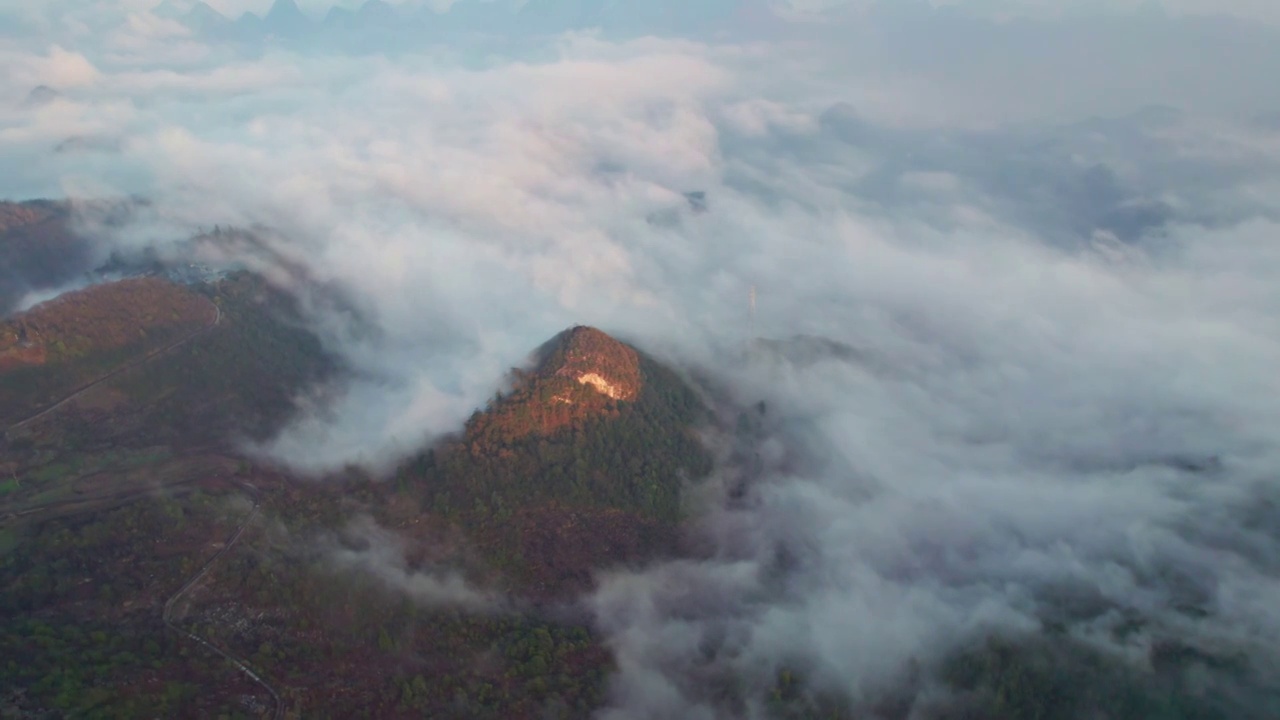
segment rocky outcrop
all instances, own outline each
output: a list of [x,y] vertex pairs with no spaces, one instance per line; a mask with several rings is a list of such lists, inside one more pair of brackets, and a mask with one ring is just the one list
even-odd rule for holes
[[540,362],[540,374],[571,378],[581,385],[586,385],[614,400],[632,400],[638,393],[642,382],[638,356],[635,350],[597,329],[585,326],[577,326],[560,334],[544,347],[545,354]]
[[473,436],[495,433],[508,441],[532,434],[549,434],[561,428],[615,413],[619,404],[636,401],[643,386],[640,357],[634,349],[597,329],[578,325],[559,334],[535,352],[532,370],[516,370],[512,390],[496,399],[487,410],[474,416],[467,431]]

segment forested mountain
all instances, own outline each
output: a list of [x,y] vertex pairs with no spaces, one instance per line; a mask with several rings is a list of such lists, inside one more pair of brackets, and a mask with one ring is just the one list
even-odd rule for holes
[[[321,480],[298,478],[242,452],[244,438],[267,438],[288,420],[299,392],[339,380],[342,372],[313,336],[300,329],[292,303],[254,275],[241,273],[185,288],[152,276],[93,286],[10,318],[2,327],[5,434],[0,450],[0,678],[0,707],[22,715],[255,717],[280,711],[289,717],[585,717],[600,703],[611,659],[582,613],[566,612],[602,568],[641,564],[679,551],[682,487],[708,473],[711,462],[693,432],[709,419],[695,394],[674,372],[597,329],[573,327],[538,349],[534,366],[515,371],[508,390],[474,415],[457,434],[424,449],[384,480],[356,471]],[[265,681],[256,683],[209,646],[254,669]]]
[[73,279],[90,265],[88,245],[71,229],[70,209],[68,204],[49,201],[34,201],[22,203],[0,202],[0,316],[12,312],[27,293],[49,290]]
[[615,564],[640,561],[674,551],[681,514],[681,486],[710,472],[710,459],[692,431],[708,417],[696,395],[672,371],[594,328],[578,327],[562,333],[540,350],[538,365],[530,372],[517,372],[516,387],[470,419],[461,438],[417,457],[398,477],[400,483],[422,493],[424,505],[465,527],[494,564],[504,569],[517,584],[540,596],[561,596],[589,588],[592,571]]
[[[731,503],[747,497],[772,421],[763,403],[738,410],[712,387],[696,390],[673,369],[592,327],[572,327],[548,341],[457,432],[424,448],[383,478],[355,469],[321,479],[299,477],[247,450],[246,440],[269,438],[290,420],[298,396],[342,380],[344,369],[303,326],[295,303],[256,276],[243,272],[184,287],[152,276],[93,286],[9,318],[0,328],[0,386],[6,427],[0,457],[0,710],[17,717],[326,717],[587,718],[602,706],[615,660],[583,606],[602,570],[643,567],[666,558],[699,558],[688,494],[713,468],[698,431],[715,432],[732,447],[722,461]],[[1242,660],[1174,642],[1151,648],[1148,673],[1120,664],[1049,622],[1042,631],[963,646],[927,677],[916,671],[897,692],[874,700],[878,718],[1011,718],[1147,717],[1176,719],[1244,717],[1265,681]],[[772,688],[745,688],[711,667],[702,682],[722,708],[740,707],[747,695],[767,694],[769,715],[780,718],[855,718],[861,713],[808,675],[806,667],[779,667]],[[820,338],[754,342],[747,354],[757,363],[867,362],[860,352]],[[1243,699],[1198,693],[1186,682],[1194,676],[1241,690]],[[1064,598],[1060,612],[1079,612]]]

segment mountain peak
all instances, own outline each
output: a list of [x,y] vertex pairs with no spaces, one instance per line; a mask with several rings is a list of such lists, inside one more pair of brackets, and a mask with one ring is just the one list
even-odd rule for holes
[[357,16],[382,18],[396,16],[396,10],[388,3],[384,0],[367,0],[356,12]]
[[593,327],[578,326],[562,331],[538,348],[531,368],[514,371],[514,387],[468,421],[464,435],[455,442],[442,443],[413,461],[401,476],[407,484],[415,474],[435,505],[472,536],[479,553],[511,571],[514,583],[536,600],[570,598],[592,586],[598,569],[646,561],[672,551],[682,516],[681,488],[686,481],[707,476],[713,462],[692,429],[708,414],[697,393],[673,371],[636,349]]
[[190,29],[198,33],[221,32],[233,24],[232,20],[225,16],[202,0],[199,0],[184,11],[179,11],[177,5],[164,6],[165,17],[178,21]]
[[269,19],[276,18],[285,18],[292,19],[301,17],[305,17],[295,0],[275,0],[265,17]]
[[468,429],[472,435],[496,432],[508,438],[537,434],[547,435],[565,427],[576,426],[591,419],[616,415],[620,403],[631,403],[639,398],[643,382],[640,355],[636,350],[594,327],[576,326],[558,334],[536,351],[532,369],[514,371],[514,386],[507,394],[498,396],[484,413],[477,413]]
[[589,326],[576,326],[563,332],[552,341],[549,353],[543,356],[540,371],[545,375],[571,379],[614,400],[633,400],[638,393],[642,382],[638,356],[635,350],[597,329]]
[[311,25],[311,19],[300,9],[295,0],[276,0],[262,20],[263,26],[274,32],[295,33],[303,31]]
[[26,100],[27,105],[32,106],[39,106],[47,104],[61,98],[61,93],[54,89],[46,85],[39,85],[30,91]]

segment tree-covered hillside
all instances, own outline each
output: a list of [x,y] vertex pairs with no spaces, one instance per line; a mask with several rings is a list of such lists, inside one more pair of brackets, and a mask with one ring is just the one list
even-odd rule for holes
[[523,587],[538,594],[560,595],[589,586],[591,571],[611,564],[633,562],[672,551],[681,518],[681,486],[710,472],[710,459],[693,432],[708,417],[695,393],[671,370],[595,329],[574,327],[543,347],[533,371],[518,373],[515,387],[469,420],[462,436],[416,457],[398,474],[398,482],[423,497],[424,506],[464,527],[489,557]]

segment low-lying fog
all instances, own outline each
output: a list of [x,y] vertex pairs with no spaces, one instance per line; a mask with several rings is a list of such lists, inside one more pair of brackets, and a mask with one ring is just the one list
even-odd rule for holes
[[[0,194],[11,198],[140,196],[150,201],[122,228],[80,218],[97,254],[150,248],[170,257],[259,268],[309,301],[315,327],[364,376],[325,417],[301,419],[265,450],[309,473],[355,461],[382,467],[435,434],[455,428],[535,346],[572,323],[595,324],[684,367],[708,370],[743,404],[767,401],[756,442],[762,465],[745,499],[704,509],[711,556],[609,577],[589,603],[620,658],[608,718],[757,716],[779,667],[800,668],[819,691],[867,704],[908,684],[929,696],[928,672],[951,651],[990,632],[1029,633],[1052,621],[1076,639],[1142,667],[1152,646],[1174,639],[1207,654],[1246,659],[1248,678],[1280,677],[1274,638],[1280,637],[1280,284],[1280,104],[1271,81],[1280,69],[1280,35],[1270,3],[1087,4],[744,2],[678,33],[594,32],[591,5],[566,26],[485,38],[440,35],[387,52],[276,37],[246,41],[209,36],[176,4],[118,2],[0,3],[0,98]],[[266,227],[259,245],[177,243],[212,226]],[[760,690],[746,708],[721,708],[705,680],[727,673]],[[0,279],[33,294],[57,290],[11,274]],[[216,9],[266,11],[256,3],[226,1]]]

